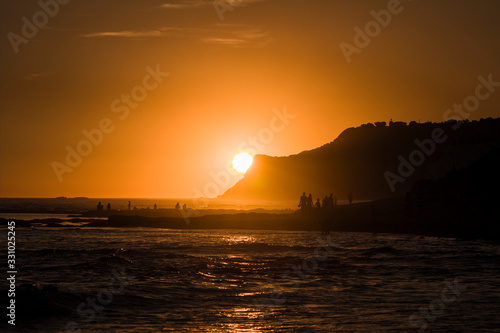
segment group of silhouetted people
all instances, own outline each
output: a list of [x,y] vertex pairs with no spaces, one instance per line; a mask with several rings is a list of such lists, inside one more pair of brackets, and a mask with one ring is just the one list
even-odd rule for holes
[[308,197],[304,191],[300,199],[298,207],[300,207],[301,211],[305,213],[310,214],[314,212],[318,213],[321,212],[331,213],[334,207],[337,203],[337,197],[332,194],[331,192],[330,196],[325,196],[321,201],[318,197],[316,201],[313,205],[313,198],[311,193]]
[[[313,212],[318,213],[332,213],[334,208],[337,204],[337,198],[332,192],[329,196],[325,196],[321,201],[318,197],[316,201],[313,205],[313,198],[311,193],[307,197],[304,191],[300,198],[298,208],[299,206],[302,212],[308,214],[312,214]],[[353,198],[353,194],[351,191],[348,195],[349,204],[352,204]]]
[[[187,211],[188,209],[187,205],[185,204],[182,205],[182,209],[179,202],[177,202],[175,206],[176,211],[177,210],[182,210]],[[97,211],[103,211],[104,207],[101,203],[100,201],[97,205]],[[132,210],[132,205],[131,201],[128,201],[128,210]],[[111,205],[109,202],[107,205],[107,211],[111,211]],[[158,209],[158,207],[156,203],[154,203],[153,209]],[[136,205],[135,207],[134,205],[133,210],[137,210],[138,209]],[[149,209],[149,207],[146,208]]]
[[[131,201],[128,201],[128,210],[132,210],[131,205],[132,207]],[[155,211],[158,207],[156,203],[154,203],[153,209],[155,209]],[[134,205],[133,210],[137,210],[138,209],[136,205],[135,207]],[[149,205],[147,208],[148,209],[150,209]]]
[[[104,207],[101,203],[102,202],[98,202],[97,207],[97,211],[103,211]],[[107,211],[111,211],[111,205],[109,202],[107,205]]]
[[[98,202],[97,207],[97,211],[100,212],[104,211],[104,207],[101,202]],[[111,210],[111,205],[109,202],[106,207],[106,209],[109,213],[112,209]],[[128,210],[132,210],[132,205],[131,201],[128,201]],[[153,209],[158,209],[158,207],[156,203],[154,203]],[[137,210],[138,209],[136,205],[135,207],[134,205],[133,210]],[[147,207],[147,209],[150,209],[150,207]]]
[[[176,206],[175,204],[175,209],[177,210],[181,210],[181,207],[179,202],[177,202]],[[182,209],[182,210],[187,211],[188,209],[186,204],[183,204]]]

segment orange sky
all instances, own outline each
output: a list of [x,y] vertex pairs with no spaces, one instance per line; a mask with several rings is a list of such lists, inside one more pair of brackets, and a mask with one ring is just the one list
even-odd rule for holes
[[[499,1],[401,1],[399,13],[393,14],[390,22],[348,63],[339,45],[344,42],[354,45],[355,29],[375,20],[370,12],[388,9],[388,1],[285,1],[261,0],[245,1],[224,14],[221,22],[212,1],[100,0],[85,1],[73,0],[62,6],[35,35],[15,45],[13,34],[23,37],[23,17],[30,21],[42,10],[37,2],[2,1],[0,7],[1,48],[0,99],[0,197],[49,197],[62,196],[117,197],[193,197],[199,193],[207,195],[207,184],[214,182],[213,174],[219,175],[218,195],[242,176],[231,176],[226,185],[226,166],[248,138],[263,135],[267,142],[257,141],[257,153],[281,156],[315,148],[333,140],[345,128],[376,121],[401,120],[441,121],[445,110],[474,92],[478,76],[491,74],[500,82]],[[103,133],[102,142],[91,146],[92,152],[73,167],[66,164],[67,146],[75,149],[85,137],[82,131],[96,129],[104,118],[114,130]],[[469,119],[499,117],[500,92],[483,102]],[[120,101],[121,95],[146,92],[144,99],[132,107]],[[273,118],[285,109],[295,117],[282,124]],[[156,69],[170,74],[157,77],[144,77]],[[73,172],[56,172],[53,165],[63,165]],[[270,125],[280,129],[268,139]]]

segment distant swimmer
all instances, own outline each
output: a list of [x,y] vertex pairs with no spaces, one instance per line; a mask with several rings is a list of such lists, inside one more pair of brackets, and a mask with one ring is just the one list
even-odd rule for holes
[[128,201],[128,210],[131,210],[131,201]]

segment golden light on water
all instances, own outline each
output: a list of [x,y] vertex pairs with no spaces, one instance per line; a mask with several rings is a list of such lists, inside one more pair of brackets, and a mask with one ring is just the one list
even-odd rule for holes
[[228,244],[247,243],[252,243],[256,241],[256,238],[252,236],[238,235],[234,235],[229,236],[225,236],[223,237],[225,242],[229,243]]

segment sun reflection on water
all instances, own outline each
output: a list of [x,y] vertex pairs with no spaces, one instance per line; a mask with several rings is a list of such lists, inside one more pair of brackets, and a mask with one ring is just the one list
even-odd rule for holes
[[226,310],[221,312],[221,315],[233,321],[224,325],[227,332],[239,332],[254,333],[267,331],[263,325],[262,327],[261,319],[266,315],[265,312],[255,308],[240,307]]
[[252,236],[239,235],[231,236],[233,235],[229,236],[224,236],[223,238],[224,242],[228,243],[229,245],[245,243],[252,243],[256,242],[256,238]]

